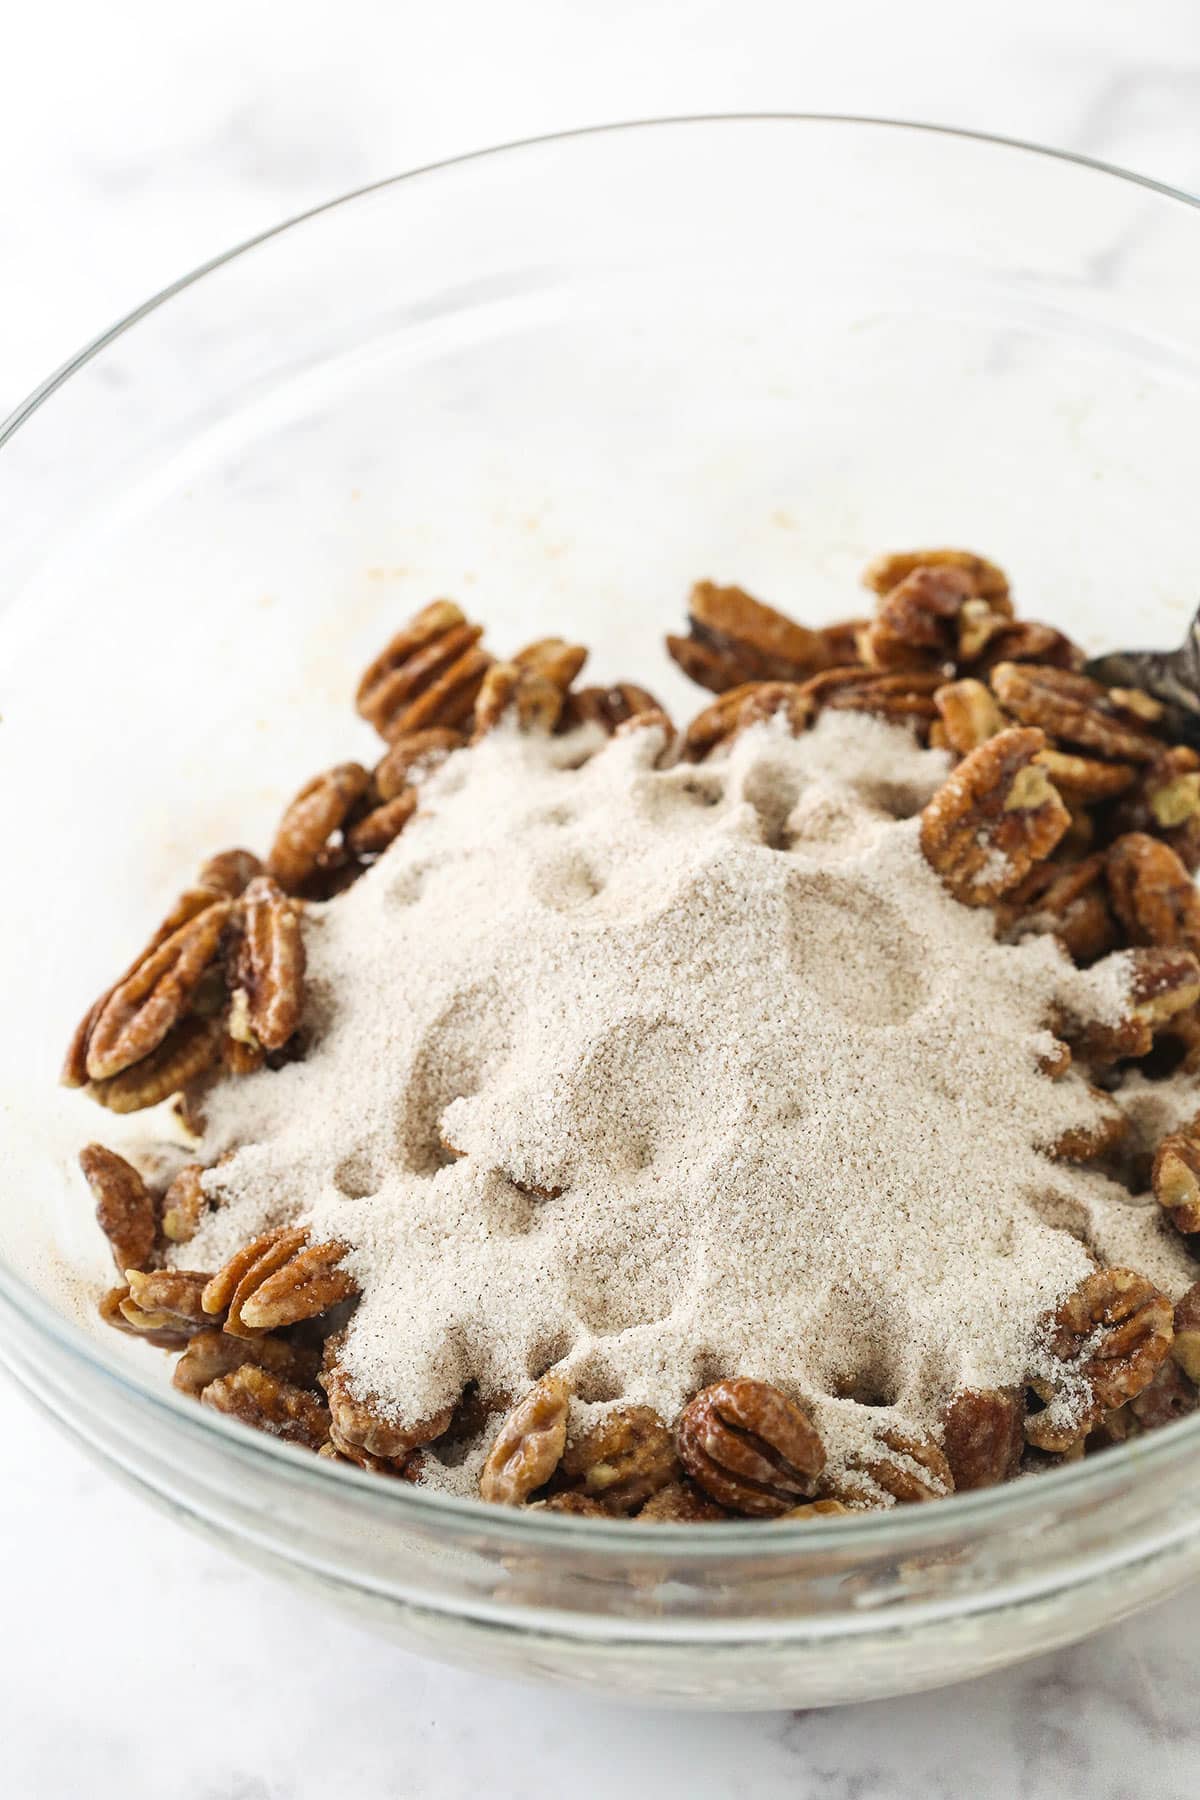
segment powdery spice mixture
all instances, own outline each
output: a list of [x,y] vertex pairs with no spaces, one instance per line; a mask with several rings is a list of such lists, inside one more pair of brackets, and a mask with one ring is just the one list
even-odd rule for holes
[[[1020,1381],[1036,1362],[1040,1317],[1101,1260],[1131,1264],[1177,1295],[1189,1282],[1186,1258],[1162,1228],[1158,1211],[1103,1176],[1054,1163],[1045,1152],[1063,1132],[1097,1117],[1083,1076],[1052,1082],[1037,1067],[1055,1005],[1115,1020],[1122,1006],[1121,962],[1081,975],[1048,937],[999,946],[990,914],[953,901],[919,854],[917,812],[946,775],[946,757],[871,719],[830,713],[798,740],[767,724],[742,735],[726,760],[657,770],[658,731],[545,739],[502,727],[426,782],[420,815],[353,890],[307,915],[310,1048],[306,1060],[216,1089],[201,1155],[231,1154],[204,1182],[219,1206],[187,1249],[188,1265],[214,1268],[257,1230],[297,1218],[352,1247],[346,1262],[363,1288],[343,1357],[358,1389],[395,1417],[427,1418],[475,1378],[485,1393],[518,1396],[552,1364],[574,1384],[573,1429],[614,1399],[650,1403],[669,1421],[698,1387],[733,1372],[771,1381],[810,1407],[836,1473],[882,1422],[929,1431],[955,1389]],[[473,1491],[479,1455],[447,1467],[427,1461],[432,1483]],[[1169,1097],[1146,1101],[1149,1129]]]

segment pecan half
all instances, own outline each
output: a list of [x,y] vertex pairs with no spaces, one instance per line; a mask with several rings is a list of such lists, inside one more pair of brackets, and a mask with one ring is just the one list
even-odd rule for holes
[[1011,627],[1011,607],[1006,603],[1001,604],[979,597],[970,597],[963,602],[957,621],[957,641],[953,660],[961,667],[968,667],[978,662],[997,637]]
[[351,827],[346,836],[347,849],[357,857],[376,857],[384,852],[399,835],[416,810],[418,797],[415,789],[409,788],[373,809]]
[[396,717],[390,729],[384,732],[386,737],[401,736],[436,727],[464,729],[472,716],[483,681],[493,659],[476,644],[465,650]]
[[970,1491],[1007,1481],[1018,1473],[1023,1448],[1024,1398],[1019,1389],[975,1389],[962,1391],[953,1398],[943,1416],[943,1451],[957,1492]]
[[1020,882],[1035,863],[1047,857],[1067,829],[1070,815],[1036,758],[1045,741],[1041,731],[1016,728],[1002,731],[965,757],[922,811],[920,839],[923,855],[957,899],[967,905],[986,905]]
[[238,1301],[241,1323],[252,1330],[271,1330],[323,1315],[336,1305],[358,1293],[357,1282],[340,1264],[347,1252],[347,1245],[337,1241],[316,1244],[306,1243],[292,1254],[285,1263],[267,1272],[250,1293],[241,1294]]
[[145,1320],[135,1326],[122,1310],[130,1304],[130,1290],[126,1284],[109,1289],[101,1298],[97,1309],[100,1317],[107,1325],[128,1335],[136,1336],[141,1341],[169,1351],[179,1351],[188,1344],[192,1330],[177,1320],[170,1320],[163,1328],[152,1329]]
[[691,679],[717,693],[755,680],[797,681],[829,664],[829,646],[823,634],[803,626],[736,587],[724,587],[702,581],[693,588],[688,604],[689,638],[667,637],[668,652]]
[[1049,748],[1039,754],[1038,761],[1043,766],[1062,795],[1070,804],[1091,805],[1113,798],[1127,790],[1136,781],[1136,771],[1131,765],[1103,762]]
[[986,673],[1003,663],[1031,663],[1045,667],[1073,670],[1081,669],[1086,659],[1084,651],[1059,630],[1036,621],[1013,621],[992,634],[974,663],[981,673]]
[[735,1512],[751,1516],[777,1516],[813,1494],[826,1457],[820,1437],[805,1411],[769,1383],[737,1376],[705,1388],[687,1404],[677,1423],[677,1445],[685,1469],[715,1501]]
[[1070,1071],[1073,1059],[1069,1044],[1051,1035],[1050,1047],[1039,1054],[1037,1060],[1037,1066],[1042,1073],[1052,1080],[1060,1080]]
[[541,1499],[527,1503],[527,1511],[549,1511],[582,1516],[608,1518],[614,1516],[613,1511],[600,1501],[581,1491],[565,1490]]
[[652,694],[633,683],[618,683],[611,687],[591,687],[570,690],[566,695],[559,730],[569,730],[585,724],[595,724],[611,735],[621,725],[641,715],[662,713],[663,709]]
[[127,1295],[119,1304],[119,1309],[128,1324],[139,1333],[177,1332],[189,1336],[209,1327],[211,1323],[203,1308],[202,1295],[209,1276],[196,1271],[168,1270],[145,1272],[129,1270]]
[[1036,865],[995,907],[998,937],[1014,942],[1031,933],[1051,932],[1079,965],[1089,964],[1113,949],[1119,939],[1103,882],[1105,859],[1100,853],[1074,863],[1046,862]]
[[259,876],[248,886],[243,899],[243,932],[235,974],[245,998],[246,1017],[255,1042],[267,1051],[282,1049],[299,1026],[304,1000],[305,949],[296,907],[270,876]]
[[370,781],[367,770],[353,761],[329,769],[306,783],[283,813],[268,859],[268,872],[285,892],[298,893],[318,868],[320,855],[335,832],[341,831],[352,810],[367,791]]
[[632,1513],[655,1492],[679,1478],[680,1470],[672,1433],[651,1407],[634,1405],[615,1409],[565,1447],[557,1475],[562,1484],[602,1501],[610,1512]]
[[162,1204],[161,1228],[164,1236],[171,1243],[186,1243],[193,1237],[207,1209],[208,1201],[200,1182],[205,1170],[201,1163],[190,1163],[180,1169],[167,1188]]
[[105,1081],[149,1057],[186,1014],[200,980],[219,954],[234,911],[233,902],[220,900],[211,903],[159,945],[109,995],[93,1025],[87,1055],[87,1073],[92,1081]]
[[1200,999],[1200,962],[1192,952],[1168,947],[1147,947],[1117,952],[1094,966],[1106,976],[1114,963],[1128,993],[1120,1017],[1115,1023],[1105,1020],[1065,1021],[1062,1034],[1099,1064],[1149,1055],[1156,1031],[1177,1015],[1190,1011]]
[[382,803],[392,800],[438,768],[454,750],[462,748],[466,740],[461,732],[444,727],[433,727],[403,735],[395,740],[374,770],[374,786]]
[[319,1450],[329,1437],[329,1412],[317,1395],[252,1362],[245,1362],[227,1374],[219,1376],[205,1386],[200,1395],[201,1403],[257,1429],[314,1451]]
[[864,632],[869,628],[871,621],[863,618],[854,618],[835,622],[821,628],[820,633],[825,645],[825,666],[832,668],[846,668],[861,660],[858,647]]
[[475,728],[471,742],[477,742],[495,728],[506,713],[511,711],[519,730],[526,732],[553,732],[562,711],[564,690],[535,668],[525,668],[515,662],[500,662],[492,665],[483,680],[475,705]]
[[337,1430],[335,1426],[331,1426],[330,1439],[317,1453],[340,1463],[351,1464],[369,1472],[414,1483],[422,1479],[426,1460],[419,1450],[403,1458],[393,1459],[375,1456],[361,1447],[346,1440]]
[[[864,632],[860,641],[861,656],[870,667],[880,670],[936,667],[955,659],[959,645],[959,623],[963,608],[974,592],[971,577],[962,570],[951,566],[918,565],[882,597],[876,619]],[[971,620],[977,636],[981,621]],[[1008,615],[995,614],[998,624]]]
[[1200,1115],[1187,1126],[1167,1136],[1158,1147],[1153,1161],[1151,1181],[1155,1197],[1178,1230],[1185,1233],[1200,1232]]
[[1161,752],[1161,745],[1146,729],[1128,722],[1113,706],[1107,689],[1083,674],[1071,670],[1009,661],[997,664],[991,671],[992,687],[1003,707],[1024,724],[1039,727],[1049,734],[1095,752],[1102,757],[1136,763],[1153,761]]
[[726,1520],[730,1515],[691,1480],[685,1478],[660,1489],[649,1498],[637,1515],[638,1522],[683,1523],[705,1523]]
[[874,559],[867,565],[862,577],[864,584],[878,595],[885,596],[918,568],[952,570],[969,579],[971,593],[1002,609],[1009,598],[1009,583],[1004,571],[987,559],[965,550],[949,548],[930,549],[886,553]]
[[211,855],[202,865],[197,878],[197,886],[201,889],[210,889],[229,898],[238,898],[255,877],[263,873],[262,863],[255,854],[242,848],[235,848]]
[[1101,1160],[1128,1136],[1129,1121],[1110,1096],[1098,1088],[1090,1086],[1089,1091],[1092,1099],[1100,1110],[1093,1122],[1067,1129],[1055,1142],[1050,1153],[1057,1160],[1078,1163],[1091,1163]]
[[255,1339],[237,1338],[210,1327],[192,1336],[172,1372],[172,1384],[181,1392],[197,1398],[212,1381],[250,1362],[296,1385],[311,1388],[315,1383],[320,1357],[318,1350],[294,1344],[285,1339],[266,1336]]
[[392,1463],[404,1463],[416,1449],[441,1437],[450,1426],[456,1408],[452,1403],[426,1419],[410,1424],[388,1417],[371,1397],[361,1398],[352,1391],[350,1378],[340,1361],[343,1333],[327,1341],[322,1368],[318,1378],[327,1395],[336,1447],[356,1461],[358,1452]]
[[1155,826],[1166,831],[1179,827],[1200,815],[1200,759],[1194,750],[1186,746],[1172,746],[1147,771],[1143,789],[1143,801]]
[[1165,839],[1191,873],[1200,868],[1200,756],[1189,746],[1177,745],[1161,751],[1153,763],[1139,767],[1137,785],[1115,802],[1108,825],[1113,834],[1124,832],[1148,832]]
[[197,1017],[183,1019],[151,1054],[115,1076],[91,1084],[89,1091],[94,1099],[114,1113],[128,1113],[148,1109],[185,1090],[219,1061],[224,1031],[219,1021]]
[[649,732],[656,732],[660,737],[660,747],[653,758],[653,767],[660,769],[670,767],[676,759],[677,749],[677,734],[673,721],[662,708],[639,712],[618,724],[614,736],[623,740]]
[[87,1056],[93,1029],[111,994],[111,988],[99,996],[92,1004],[76,1026],[69,1041],[59,1076],[60,1084],[69,1088],[77,1088],[87,1085],[89,1079],[87,1069]]
[[932,696],[940,718],[945,746],[965,756],[1004,729],[1008,722],[988,687],[977,679],[963,679],[938,687]]
[[456,727],[468,718],[488,659],[477,646],[483,629],[469,624],[458,605],[440,599],[423,608],[391,640],[363,674],[356,697],[357,710],[389,741],[430,726]]
[[728,744],[746,728],[772,718],[780,718],[794,735],[799,735],[811,720],[814,710],[799,685],[780,682],[750,682],[729,690],[698,714],[684,731],[683,754],[692,761],[701,760],[721,745]]
[[245,990],[240,988],[233,994],[228,1023],[229,1029],[222,1042],[220,1059],[222,1072],[234,1077],[241,1077],[258,1071],[266,1062],[266,1053],[253,1034],[249,1019]]
[[1116,839],[1107,852],[1106,873],[1113,908],[1131,943],[1141,945],[1182,946],[1200,953],[1200,896],[1186,868],[1170,846],[1146,833],[1128,833]]
[[93,1031],[115,990],[130,980],[166,941],[216,903],[236,898],[261,867],[257,858],[249,851],[235,849],[212,856],[201,867],[195,884],[184,891],[146,945],[113,986],[105,991],[84,1016],[72,1037],[61,1074],[62,1084],[76,1087],[86,1085],[89,1079],[87,1060]]
[[879,673],[856,666],[826,669],[802,683],[801,692],[816,712],[826,709],[865,712],[886,722],[910,727],[920,736],[926,735],[937,714],[933,696],[945,680],[938,671],[925,670]]
[[564,1378],[552,1373],[545,1375],[516,1406],[502,1424],[489,1453],[480,1478],[480,1492],[482,1499],[508,1505],[520,1505],[553,1475],[565,1447],[570,1390]]
[[873,1480],[901,1504],[919,1503],[954,1492],[954,1479],[948,1462],[938,1445],[930,1438],[919,1438],[888,1428],[877,1434],[892,1456],[867,1461],[866,1470]]
[[779,1515],[780,1520],[803,1522],[815,1522],[824,1517],[851,1516],[853,1509],[839,1500],[832,1498],[822,1498],[816,1500],[808,1501],[790,1509],[786,1513]]
[[1121,1410],[1132,1415],[1132,1423],[1138,1431],[1156,1430],[1196,1411],[1198,1400],[1196,1388],[1175,1360],[1167,1358],[1160,1366],[1150,1383]]
[[1091,1273],[1073,1290],[1046,1324],[1049,1356],[1063,1368],[1062,1377],[1037,1375],[1029,1383],[1046,1403],[1045,1410],[1028,1415],[1025,1426],[1026,1440],[1040,1450],[1058,1452],[1068,1450],[1094,1426],[1107,1411],[1116,1409],[1146,1388],[1170,1349],[1174,1328],[1172,1303],[1147,1280],[1129,1269],[1111,1268]]
[[97,1222],[108,1241],[119,1273],[145,1268],[154,1253],[158,1229],[156,1200],[135,1168],[121,1156],[101,1145],[92,1143],[80,1153],[79,1164],[95,1198]]
[[1175,1305],[1174,1312],[1175,1335],[1171,1347],[1172,1356],[1185,1375],[1195,1384],[1200,1384],[1200,1280],[1189,1288]]
[[588,658],[588,649],[556,637],[550,637],[535,641],[516,653],[512,660],[517,666],[540,675],[565,694],[581,671]]
[[358,1292],[357,1283],[339,1264],[347,1253],[347,1246],[336,1241],[311,1244],[306,1229],[294,1227],[264,1234],[242,1248],[209,1282],[204,1298],[205,1311],[216,1315],[228,1309],[224,1329],[235,1336],[252,1335],[320,1316]]

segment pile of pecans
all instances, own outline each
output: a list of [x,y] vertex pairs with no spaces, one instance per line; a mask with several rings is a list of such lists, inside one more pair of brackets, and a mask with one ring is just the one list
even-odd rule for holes
[[[1118,1021],[1060,1017],[1042,1069],[1049,1080],[1081,1065],[1108,1100],[1098,1128],[1067,1134],[1053,1153],[1152,1189],[1168,1230],[1200,1234],[1200,1117],[1161,1142],[1149,1168],[1137,1168],[1120,1099],[1123,1074],[1200,1070],[1200,755],[1169,738],[1166,710],[1147,692],[1106,687],[1082,674],[1083,654],[1056,628],[1016,619],[1004,571],[970,552],[940,549],[884,556],[865,572],[875,615],[810,630],[737,589],[698,584],[690,600],[687,635],[666,639],[678,666],[716,696],[680,734],[641,686],[579,687],[585,648],[549,637],[497,661],[456,604],[436,600],[400,630],[362,676],[356,704],[387,746],[373,770],[349,761],[314,777],[287,807],[265,862],[243,849],[211,857],[134,962],[86,1013],[69,1047],[63,1078],[115,1112],[132,1112],[171,1099],[194,1119],[209,1086],[305,1055],[303,914],[348,889],[418,814],[423,777],[507,719],[524,732],[659,730],[665,759],[713,757],[749,726],[771,718],[798,734],[827,709],[860,712],[907,729],[954,759],[945,782],[921,814],[921,850],[958,902],[991,909],[1002,941],[1051,932],[1080,967],[1119,956],[1129,1001]],[[733,1374],[694,1395],[672,1427],[646,1406],[620,1405],[568,1442],[569,1386],[553,1368],[520,1399],[468,1390],[432,1418],[399,1422],[354,1388],[341,1357],[356,1290],[341,1242],[314,1242],[302,1225],[258,1236],[214,1273],[177,1266],[210,1204],[198,1162],[156,1189],[123,1157],[95,1143],[80,1158],[122,1281],[100,1303],[109,1324],[178,1354],[174,1386],[213,1408],[322,1455],[408,1481],[420,1480],[428,1446],[490,1444],[479,1487],[484,1500],[568,1513],[665,1521],[820,1517],[983,1487],[1133,1436],[1195,1410],[1200,1372],[1200,1280],[1175,1304],[1135,1271],[1097,1267],[1043,1324],[1043,1353],[1021,1387],[955,1394],[936,1434],[918,1437],[884,1426],[858,1464],[833,1472],[805,1408],[768,1383]]]

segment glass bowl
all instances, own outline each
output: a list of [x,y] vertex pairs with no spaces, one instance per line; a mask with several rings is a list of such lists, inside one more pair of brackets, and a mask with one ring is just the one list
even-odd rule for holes
[[1098,166],[997,141],[871,121],[768,117],[637,125],[515,146],[380,185],[274,231],[153,300],[49,381],[9,422],[0,459],[0,755],[9,846],[0,965],[0,1342],[17,1381],[99,1459],[200,1528],[428,1652],[466,1664],[680,1704],[738,1707],[820,1704],[928,1687],[1072,1640],[1177,1587],[1200,1567],[1200,1420],[1009,1488],[870,1517],[808,1525],[638,1526],[496,1510],[384,1482],[255,1435],[173,1394],[165,1360],[100,1328],[90,1306],[105,1263],[71,1159],[99,1115],[53,1086],[61,1047],[79,1011],[200,856],[228,841],[260,842],[304,774],[371,745],[348,703],[356,673],[398,620],[438,591],[463,597],[501,644],[556,629],[593,644],[599,677],[642,676],[676,709],[696,705],[660,649],[694,577],[736,580],[813,622],[854,610],[856,571],[878,548],[965,542],[1009,566],[1023,607],[1095,645],[1176,640],[1191,609],[1197,570],[1195,425],[1200,377],[1200,218],[1183,197]]

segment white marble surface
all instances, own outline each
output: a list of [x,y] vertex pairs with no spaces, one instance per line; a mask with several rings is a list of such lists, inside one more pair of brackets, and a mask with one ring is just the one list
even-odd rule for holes
[[[164,282],[234,241],[345,188],[464,149],[579,123],[668,112],[757,109],[851,111],[922,117],[1056,142],[1200,189],[1200,17],[1193,0],[1146,0],[1137,8],[1097,0],[1012,0],[1004,9],[917,0],[902,8],[858,0],[831,6],[780,0],[612,0],[341,4],[336,10],[299,0],[285,10],[217,0],[186,13],[137,0],[100,9],[52,1],[7,26],[0,204],[0,412],[87,338]],[[1183,1800],[1200,1787],[1194,1592],[1080,1648],[953,1692],[835,1712],[728,1718],[637,1712],[456,1674],[383,1646],[189,1536],[94,1470],[6,1386],[0,1386],[0,1543],[6,1547],[0,1693],[5,1791],[22,1797],[91,1794],[99,1800],[311,1800],[329,1793],[506,1800],[557,1793],[588,1770],[603,1793],[884,1800],[949,1796]]]

